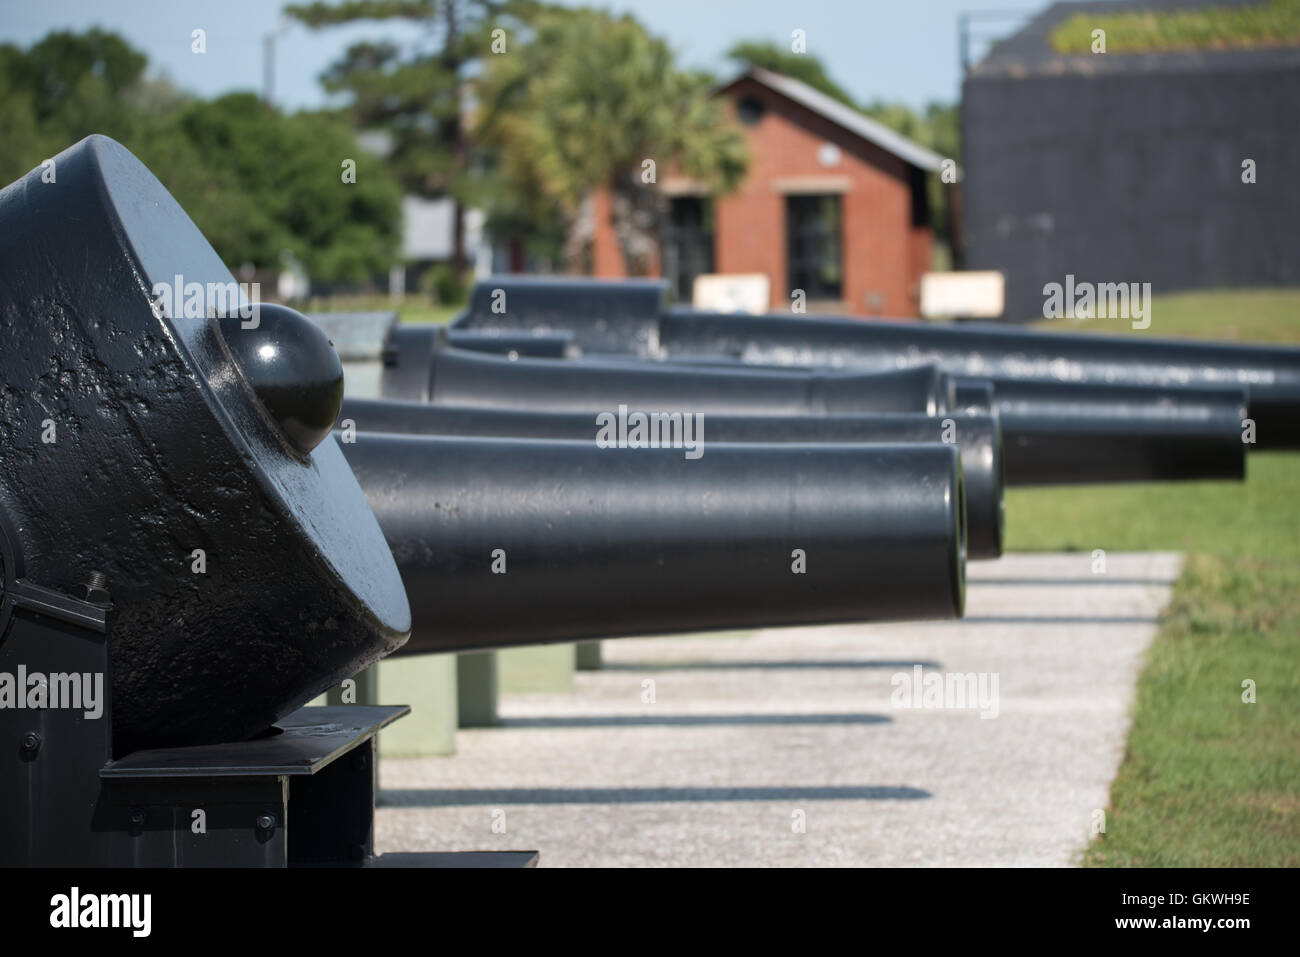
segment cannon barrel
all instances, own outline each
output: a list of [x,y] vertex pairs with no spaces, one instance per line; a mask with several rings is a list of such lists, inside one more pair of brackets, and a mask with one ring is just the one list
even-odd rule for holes
[[398,326],[386,345],[381,389],[385,397],[489,408],[534,408],[561,411],[588,411],[605,409],[621,403],[645,409],[672,412],[788,415],[818,413],[926,412],[932,414],[949,411],[955,402],[953,378],[930,365],[873,374],[802,372],[678,367],[648,363],[582,361],[562,362],[524,357],[513,362],[503,357],[451,348],[439,330]]
[[990,380],[965,377],[954,377],[954,408],[961,411],[977,413],[993,413],[997,410],[995,386]]
[[664,355],[725,354],[750,361],[869,370],[895,367],[901,358],[914,363],[934,363],[954,375],[992,379],[996,391],[1001,381],[1034,381],[1056,385],[1094,384],[1164,388],[1172,391],[1188,387],[1246,389],[1249,415],[1256,423],[1259,448],[1300,448],[1300,348],[1003,328],[986,325],[935,326],[916,322],[734,317],[684,311],[666,312],[658,325],[658,347]]
[[388,540],[411,600],[414,628],[404,653],[459,651],[574,639],[693,630],[858,620],[939,619],[960,616],[964,604],[965,523],[961,466],[952,445],[719,445],[693,461],[677,449],[599,449],[589,442],[417,436],[360,432],[344,452]]
[[1008,485],[1034,485],[1219,479],[1238,480],[1244,479],[1246,451],[1242,426],[1246,411],[1246,392],[1239,388],[1169,388],[1079,385],[1033,381],[996,380],[995,405],[1003,425]]
[[[1240,387],[1167,387],[1061,383],[1002,377],[993,379],[952,376],[952,409],[998,413],[1006,446],[1006,483],[1015,486],[1222,479],[1239,480],[1245,476],[1246,447],[1243,425],[1247,412],[1247,391]],[[726,370],[746,366],[733,358],[693,356],[659,360],[656,365]],[[612,357],[608,360],[638,365],[646,360]],[[763,365],[763,370],[776,371],[783,367]]]
[[506,328],[572,332],[584,354],[621,352],[649,357],[728,356],[749,362],[870,370],[933,362],[954,375],[998,379],[1163,387],[1227,387],[1248,389],[1249,414],[1257,426],[1257,448],[1300,448],[1300,347],[1200,341],[1149,336],[1060,332],[973,323],[953,325],[894,320],[801,316],[737,316],[677,308],[655,312],[650,282],[622,288],[616,282],[544,281],[519,277],[495,277],[488,282],[515,304],[504,316],[490,313],[490,302],[478,288],[456,326],[469,329]]
[[668,303],[668,284],[658,280],[632,279],[615,281],[528,275],[492,276],[474,283],[465,310],[454,320],[452,328],[464,330],[516,330],[574,334],[578,345],[584,352],[653,354],[656,344],[656,326]]
[[466,330],[448,329],[447,334],[447,345],[458,349],[504,355],[514,358],[522,357],[543,358],[568,358],[578,356],[578,351],[572,333],[499,332],[495,331],[481,332]]
[[[839,383],[858,380],[888,394],[869,401],[891,407],[877,410],[849,408],[849,414],[897,410],[906,397],[912,410],[944,415],[949,410],[998,412],[1006,448],[1006,483],[1010,485],[1082,484],[1243,478],[1246,452],[1242,424],[1246,411],[1246,391],[1241,387],[1160,387],[1046,382],[1029,379],[934,375],[934,365],[874,375],[892,378],[876,380],[833,371],[828,378]],[[391,335],[383,383],[384,394],[396,398],[428,398],[434,391],[427,376],[412,374],[414,368],[431,369],[450,355],[451,379],[438,401],[510,409],[599,411],[613,402],[686,410],[683,397],[714,374],[726,379],[747,365],[727,356],[673,356],[653,362],[626,356],[528,363],[521,378],[512,377],[509,369],[520,364],[497,358],[482,376],[465,383],[465,372],[480,367],[458,361],[462,353],[447,348],[432,329],[398,326]],[[823,380],[816,368],[763,366],[758,373],[810,376],[807,384]],[[806,402],[803,409],[778,408],[775,414],[822,415],[827,403]],[[771,409],[733,402],[721,412],[772,414]],[[917,385],[938,396],[928,410],[918,407]],[[652,383],[652,392],[619,391],[622,382]],[[711,411],[715,405],[706,399],[698,411]],[[858,399],[844,399],[838,406],[863,404]],[[721,387],[715,382],[706,391],[715,396]],[[578,386],[568,395],[561,394],[568,383]],[[469,402],[457,399],[467,392],[475,397]],[[676,381],[662,376],[677,369]]]
[[[967,500],[968,529],[967,548],[970,559],[998,558],[1002,551],[1003,515],[1003,457],[1001,432],[996,415],[954,414],[949,422],[922,414],[885,414],[868,416],[744,416],[710,415],[705,417],[702,441],[710,443],[867,443],[904,444],[952,441],[959,446]],[[594,414],[578,412],[543,412],[444,406],[405,401],[346,399],[338,420],[359,431],[452,436],[485,436],[568,440],[593,442],[599,432]]]

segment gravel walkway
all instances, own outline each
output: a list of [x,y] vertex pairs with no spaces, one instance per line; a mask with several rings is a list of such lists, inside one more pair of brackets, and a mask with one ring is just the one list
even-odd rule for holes
[[382,761],[377,851],[538,849],[541,866],[924,865],[1070,865],[1084,847],[1122,755],[1136,676],[1181,563],[1178,554],[1111,554],[1104,574],[1093,574],[1091,555],[1013,555],[993,563],[971,563],[966,620],[954,623],[794,628],[707,637],[628,639],[604,643],[605,670],[577,674],[574,694],[505,696],[503,728],[460,732],[456,757]]

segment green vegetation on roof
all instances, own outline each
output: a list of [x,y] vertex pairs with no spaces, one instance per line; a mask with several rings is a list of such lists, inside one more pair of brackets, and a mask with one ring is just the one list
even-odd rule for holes
[[1093,52],[1093,30],[1105,30],[1105,53],[1117,53],[1248,48],[1300,44],[1300,0],[1270,0],[1266,3],[1235,7],[1211,7],[1195,10],[1175,10],[1164,12],[1129,12],[1106,15],[1079,13],[1067,19],[1051,33],[1049,40],[1054,51],[1064,54],[1083,54]]

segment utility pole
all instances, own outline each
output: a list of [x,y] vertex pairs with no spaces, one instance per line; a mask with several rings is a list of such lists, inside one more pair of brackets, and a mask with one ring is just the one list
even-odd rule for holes
[[263,100],[269,106],[273,106],[275,70],[276,41],[287,32],[292,24],[288,21],[283,19],[277,28],[265,34],[262,39],[263,77]]
[[263,100],[268,105],[272,105],[273,101],[274,81],[274,62],[276,33],[268,33],[263,38]]

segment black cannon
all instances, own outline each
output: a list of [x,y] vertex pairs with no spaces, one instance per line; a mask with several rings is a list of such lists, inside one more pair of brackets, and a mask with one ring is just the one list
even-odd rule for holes
[[957,450],[953,445],[710,445],[697,460],[680,448],[600,448],[591,442],[438,437],[358,432],[343,448],[391,546],[412,603],[414,629],[404,653],[478,650],[545,641],[804,623],[959,617],[963,609],[966,538],[965,496]]
[[452,325],[457,330],[502,331],[506,330],[573,335],[577,347],[588,353],[631,353],[649,357],[657,352],[657,324],[668,307],[668,283],[657,280],[635,279],[611,281],[564,277],[502,275],[479,280],[472,288],[467,306]]
[[[962,413],[940,418],[917,413],[864,416],[764,416],[706,415],[700,440],[706,443],[866,443],[903,444],[949,442],[959,446],[967,503],[967,556],[974,559],[996,558],[1002,553],[1003,511],[1003,456],[1001,432],[996,416]],[[354,431],[431,435],[573,440],[595,445],[602,429],[594,415],[578,412],[542,412],[433,405],[411,401],[349,399],[344,401],[338,423]],[[607,421],[617,427],[619,414],[613,413]],[[624,409],[624,421],[632,413]]]
[[773,317],[761,321],[680,310],[666,313],[659,326],[658,347],[664,355],[724,354],[755,361],[867,369],[894,366],[897,355],[907,355],[912,362],[934,362],[953,374],[994,379],[1028,380],[1056,384],[1094,384],[1159,387],[1173,390],[1188,387],[1247,389],[1250,416],[1255,420],[1259,447],[1291,448],[1300,445],[1300,348],[1200,342],[1145,337],[1019,330],[975,324],[952,327],[885,321],[862,323],[844,320]]
[[[1243,420],[1248,412],[1245,390],[1238,388],[1188,388],[1132,386],[1109,386],[1010,379],[978,380],[979,387],[992,386],[993,402],[1004,430],[1007,483],[1014,486],[1220,479],[1244,479],[1247,444],[1243,440]],[[973,380],[957,377],[958,396],[964,395]]]
[[[7,622],[33,587],[78,595],[89,582],[113,604],[114,751],[247,738],[403,642],[410,627],[407,602],[382,536],[337,445],[327,434],[342,395],[341,366],[327,339],[305,320],[213,319],[198,303],[186,314],[185,290],[205,299],[210,289],[236,296],[240,288],[183,211],[134,157],[111,140],[95,136],[56,156],[57,184],[32,174],[0,192],[0,257],[7,277],[0,287],[3,387],[0,395],[0,507],[6,538],[4,613]],[[164,310],[156,294],[180,285],[181,301]],[[231,634],[244,628],[248,642],[232,648]]]
[[936,364],[953,375],[1000,380],[1026,380],[1046,383],[1157,387],[1178,392],[1184,387],[1246,389],[1258,448],[1300,447],[1300,348],[1194,341],[1153,337],[1050,332],[976,324],[945,325],[881,320],[864,321],[812,316],[738,316],[662,307],[664,289],[656,301],[647,280],[628,286],[615,282],[541,280],[529,277],[494,277],[479,283],[455,328],[468,330],[517,329],[572,333],[584,354],[618,353],[653,358],[727,357],[749,363],[851,369],[866,372],[915,364]]
[[661,411],[807,417],[829,415],[910,412],[941,416],[954,411],[998,412],[1006,448],[1006,480],[1009,485],[1073,484],[1243,478],[1246,452],[1242,427],[1247,397],[1242,387],[1192,388],[1056,383],[1027,379],[950,376],[931,364],[865,374],[763,366],[758,368],[721,356],[671,357],[659,361],[621,357],[564,360],[475,355],[453,346],[447,334],[431,327],[397,325],[389,332],[381,384],[385,397],[506,411],[519,409],[594,413],[618,404]]
[[[951,410],[997,413],[1007,442],[1007,484],[1018,486],[1224,479],[1239,480],[1245,476],[1247,391],[1242,387],[1140,386],[1064,383],[1025,378],[952,376],[946,401]],[[669,357],[653,363],[660,367],[783,370],[816,373],[815,367],[793,367],[747,363],[719,357]],[[621,359],[631,364],[645,365],[645,359]]]
[[[340,360],[320,330],[289,310],[249,309],[230,273],[169,194],[129,152],[105,137],[91,137],[55,156],[56,182],[44,182],[40,169],[0,191],[0,335],[0,661],[0,865],[365,863],[372,860],[373,738],[403,707],[300,708],[306,701],[404,643],[410,628],[409,606],[391,552],[330,430],[341,397]],[[195,807],[205,813],[205,833],[190,830]]]
[[546,358],[572,358],[580,354],[572,334],[544,334],[524,332],[477,332],[470,330],[447,330],[446,335],[450,346],[460,349],[503,355],[513,359],[521,357]]
[[645,363],[580,361],[564,362],[540,358],[509,358],[456,348],[448,343],[442,331],[430,326],[399,326],[394,329],[384,353],[383,393],[384,397],[503,409],[524,407],[566,411],[597,411],[622,403],[663,412],[770,414],[917,412],[935,414],[952,410],[956,402],[952,377],[929,365],[872,374],[790,372],[739,368],[682,368]]

